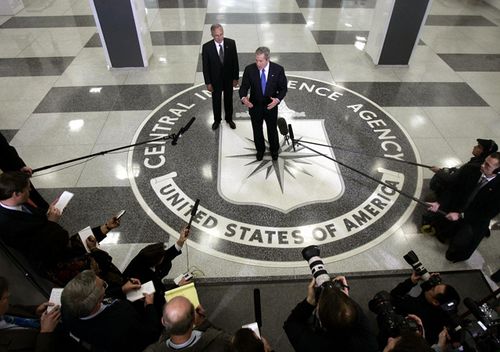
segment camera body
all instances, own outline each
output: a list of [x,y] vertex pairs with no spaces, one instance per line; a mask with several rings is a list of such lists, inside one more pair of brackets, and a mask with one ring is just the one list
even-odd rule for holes
[[320,250],[318,246],[314,245],[309,246],[304,248],[301,253],[303,257],[308,263],[316,283],[316,287],[321,289],[329,287],[330,288],[335,288],[342,289],[343,285],[337,281],[332,281],[326,269],[325,268],[324,263],[320,256]]
[[[461,319],[455,315],[452,325],[447,327],[452,341],[460,343],[463,347],[465,351],[495,352],[500,351],[500,317],[495,308],[486,303],[480,305],[475,301],[470,298],[465,298],[464,303],[476,320]],[[495,303],[498,305],[498,301]]]
[[397,337],[406,332],[419,332],[420,328],[415,320],[397,314],[394,307],[391,302],[390,294],[386,291],[381,291],[376,293],[372,300],[368,303],[370,311],[371,311],[377,315],[377,321],[381,338],[381,340],[386,341],[388,337]]
[[412,266],[413,270],[421,277],[424,282],[421,285],[422,290],[427,291],[436,286],[442,283],[442,281],[439,275],[430,275],[427,270],[419,260],[417,256],[414,251],[410,251],[405,255],[403,257],[408,264]]

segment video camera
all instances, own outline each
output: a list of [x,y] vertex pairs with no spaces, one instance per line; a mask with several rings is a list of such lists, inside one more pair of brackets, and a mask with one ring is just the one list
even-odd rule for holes
[[336,280],[332,281],[325,268],[322,260],[320,256],[320,250],[318,246],[314,245],[310,245],[302,250],[302,256],[308,263],[316,283],[316,287],[323,289],[328,287],[329,288],[334,288],[343,289],[343,284],[337,281]]
[[427,270],[419,260],[417,256],[414,251],[410,251],[405,255],[403,257],[408,264],[411,265],[416,274],[420,276],[424,282],[420,285],[423,291],[427,291],[436,286],[442,283],[441,277],[438,275],[430,275]]
[[419,327],[416,321],[410,318],[401,316],[395,312],[395,309],[391,302],[390,294],[386,291],[381,291],[376,293],[372,300],[369,301],[368,305],[370,310],[377,315],[377,322],[379,327],[380,339],[385,343],[388,337],[397,337],[406,332],[419,332]]
[[497,312],[492,307],[485,303],[480,306],[472,298],[464,298],[464,304],[477,320],[460,319],[456,315],[452,315],[452,325],[447,327],[451,340],[458,343],[462,346],[464,351],[496,352],[500,351],[500,318]]

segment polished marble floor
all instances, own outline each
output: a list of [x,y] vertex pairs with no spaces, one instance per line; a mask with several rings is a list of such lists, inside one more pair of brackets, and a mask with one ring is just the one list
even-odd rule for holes
[[[252,61],[255,48],[262,45],[270,47],[273,60],[283,65],[288,75],[333,83],[362,95],[391,115],[406,133],[420,161],[425,164],[449,166],[468,160],[476,138],[491,138],[500,141],[500,11],[481,1],[435,0],[415,51],[408,67],[375,67],[363,49],[371,24],[375,1],[252,0],[243,2],[230,0],[146,0],[147,12],[154,53],[147,69],[108,69],[88,3],[76,0],[26,0],[24,9],[15,16],[0,16],[0,129],[11,141],[28,164],[34,168],[127,144],[135,139],[144,122],[167,99],[203,83],[200,58],[201,44],[210,39],[209,27],[212,22],[223,23],[226,36],[237,40],[241,70]],[[138,198],[133,186],[138,176],[130,165],[129,152],[116,152],[68,167],[39,172],[32,181],[50,200],[66,189],[76,194],[65,212],[62,222],[71,232],[99,222],[123,208],[128,210],[118,231],[114,231],[103,245],[122,268],[145,243],[162,240],[173,242],[172,232],[180,225],[179,219],[162,218],[146,207]],[[402,257],[410,248],[416,251],[425,265],[432,271],[477,268],[488,274],[498,270],[500,246],[498,226],[467,262],[451,264],[444,257],[445,245],[418,232],[420,208],[413,206],[387,235],[354,252],[346,248],[347,255],[334,257],[326,266],[331,273],[408,269]],[[193,242],[183,256],[175,261],[171,276],[176,276],[187,267],[196,266],[208,277],[303,275],[309,271],[305,263],[293,261],[285,265],[272,249],[261,248],[267,261],[255,261],[246,253],[224,255]],[[209,110],[199,116],[192,133],[211,144]],[[208,157],[202,178],[218,177],[216,154]],[[430,170],[422,169],[411,176],[424,188],[431,176]],[[180,162],[196,169],[195,157],[176,155]],[[258,217],[263,207],[252,205],[250,215]],[[227,126],[222,126],[214,143],[228,133]],[[270,224],[282,218],[277,217],[259,219]],[[356,130],[346,130],[345,134],[356,140]],[[240,132],[244,133],[244,123],[236,119]],[[201,178],[190,180],[198,185],[206,181]],[[221,176],[234,177],[230,170]],[[345,188],[344,195],[355,191]]]

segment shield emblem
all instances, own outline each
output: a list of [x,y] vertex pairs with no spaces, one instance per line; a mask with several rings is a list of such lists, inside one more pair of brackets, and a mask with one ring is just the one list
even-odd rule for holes
[[[226,201],[236,204],[244,204],[264,206],[278,210],[285,213],[304,205],[321,202],[331,202],[341,197],[344,191],[344,185],[338,165],[334,162],[307,149],[296,146],[296,151],[292,149],[291,142],[286,141],[284,137],[280,136],[280,153],[277,161],[273,161],[267,147],[263,161],[257,161],[255,157],[256,153],[253,138],[251,120],[238,120],[238,129],[220,128],[219,150],[218,192]],[[288,119],[293,126],[295,138],[322,144],[329,145],[330,143],[324,127],[324,120],[318,119]],[[312,146],[317,152],[336,158],[331,148],[319,146]],[[266,127],[264,133],[266,138]]]

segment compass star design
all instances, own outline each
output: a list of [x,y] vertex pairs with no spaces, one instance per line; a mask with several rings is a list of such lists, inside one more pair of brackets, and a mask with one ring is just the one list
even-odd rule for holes
[[[313,177],[304,166],[312,164],[304,159],[319,156],[313,153],[297,153],[305,148],[296,145],[296,151],[294,151],[292,145],[288,145],[287,141],[283,140],[280,146],[280,152],[277,160],[273,162],[270,152],[265,152],[264,155],[263,160],[259,161],[255,160],[256,150],[254,147],[245,147],[244,149],[251,151],[247,154],[239,154],[226,156],[230,158],[251,159],[253,160],[244,166],[255,166],[251,172],[247,175],[247,179],[260,173],[266,171],[266,180],[274,171],[282,193],[284,193],[284,180],[285,172],[294,178],[295,178],[295,173],[300,172],[311,177]],[[246,138],[250,145],[254,145],[254,141],[252,139]],[[267,140],[265,141],[268,150],[269,144]]]

